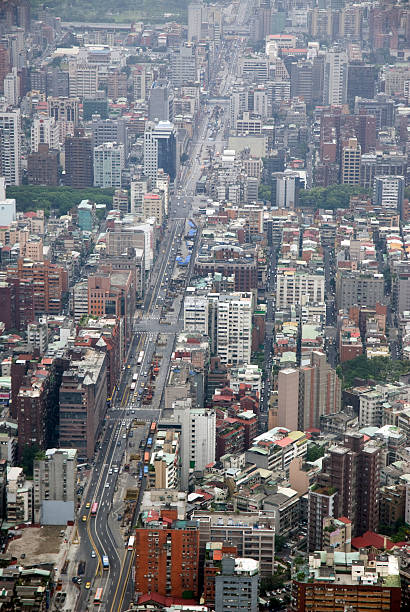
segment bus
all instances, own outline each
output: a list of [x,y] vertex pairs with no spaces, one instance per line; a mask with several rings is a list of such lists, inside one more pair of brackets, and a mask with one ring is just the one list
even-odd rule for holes
[[155,434],[156,430],[157,424],[154,420],[151,424],[150,429],[150,434]]
[[103,569],[106,570],[110,569],[109,568],[109,561],[108,556],[104,555],[103,554],[102,561]]
[[150,455],[148,451],[145,451],[144,456],[144,462],[145,464],[149,463],[150,457]]
[[137,365],[141,366],[143,361],[144,355],[144,351],[141,351],[139,354],[137,361]]
[[98,504],[99,503],[95,502],[92,504],[91,511],[91,516],[96,516],[98,508]]
[[96,590],[93,602],[94,604],[98,604],[102,603],[102,599],[103,589],[100,587],[96,589]]
[[136,383],[134,382],[132,382],[130,386],[130,390],[133,391],[134,391],[136,387]]
[[128,541],[127,548],[128,550],[132,550],[134,549],[135,537],[136,536],[130,536]]

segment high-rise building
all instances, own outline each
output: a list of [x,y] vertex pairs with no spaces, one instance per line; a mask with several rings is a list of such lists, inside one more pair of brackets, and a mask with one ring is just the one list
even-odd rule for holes
[[314,274],[299,270],[290,267],[288,268],[279,268],[277,275],[276,300],[276,307],[280,309],[299,304],[303,306],[308,303],[324,303],[325,282],[324,275],[318,272]]
[[142,219],[145,220],[152,218],[155,218],[157,225],[161,226],[163,222],[164,218],[164,198],[162,192],[159,192],[159,190],[154,190],[143,195],[143,199],[142,206]]
[[59,150],[59,127],[54,117],[39,116],[41,117],[35,117],[32,123],[31,130],[31,152],[37,152],[40,144],[47,144],[51,150]]
[[10,70],[10,61],[9,50],[3,46],[0,46],[0,91],[2,94],[4,90],[3,85],[4,79]]
[[77,451],[73,449],[53,449],[46,450],[44,458],[35,460],[33,470],[34,492],[34,522],[51,525],[62,525],[75,520],[77,496]]
[[93,174],[93,145],[91,136],[86,136],[84,130],[76,128],[73,136],[68,136],[65,141],[65,184],[74,188],[84,188],[93,186],[94,175]]
[[217,310],[216,317],[216,353],[220,358],[222,363],[227,364],[236,365],[244,363],[250,363],[252,340],[252,316],[253,310],[252,299],[252,293],[219,294],[213,303]]
[[187,295],[184,300],[184,330],[188,332],[198,332],[208,336],[208,325],[209,313],[208,300],[207,296],[199,295]]
[[0,112],[0,142],[1,174],[5,177],[6,185],[20,185],[22,172],[21,163],[21,117],[20,108],[9,112]]
[[98,146],[94,147],[93,158],[94,180],[94,186],[102,188],[120,188],[122,183],[122,174],[125,164],[125,160],[124,145],[113,142],[107,142]]
[[398,313],[401,314],[406,311],[410,311],[410,264],[407,260],[403,261],[395,262],[394,267],[394,274],[395,278],[394,283],[394,295],[397,296],[395,302]]
[[373,195],[373,201],[374,205],[382,207],[382,208],[396,213],[401,212],[404,196],[405,180],[403,176],[376,176],[374,180]]
[[173,124],[167,121],[161,121],[157,123],[148,123],[144,135],[144,173],[146,177],[150,178],[153,184],[156,184],[158,169],[162,168],[164,172],[168,174],[172,182],[176,179],[177,170],[176,135]]
[[311,361],[310,365],[297,368],[286,368],[280,371],[278,377],[278,420],[277,425],[289,428],[291,430],[305,431],[310,428],[320,428],[320,416],[340,411],[341,403],[341,387],[340,380],[335,371],[328,363],[324,353],[314,351],[311,355]]
[[360,270],[347,270],[339,269],[336,276],[336,298],[337,308],[348,312],[352,306],[370,306],[375,307],[377,303],[384,304],[384,278],[382,274],[376,273],[372,273]]
[[188,4],[188,41],[190,42],[194,41],[199,42],[202,38],[202,14],[206,11],[206,7],[202,4],[198,2]]
[[192,407],[192,398],[175,401],[173,405],[173,419],[180,424],[181,428],[180,448],[181,458],[181,486],[184,488],[188,487],[190,472],[196,470],[200,471],[204,470],[207,465],[215,460],[216,418],[215,410],[209,409]]
[[70,97],[80,97],[95,98],[99,85],[99,67],[94,64],[89,64],[83,61],[71,60],[69,63],[69,93]]
[[347,85],[348,61],[346,52],[338,49],[332,48],[326,52],[324,68],[324,78],[323,103],[329,105],[336,105],[345,104],[347,100]]
[[47,101],[48,107],[48,115],[54,118],[59,127],[59,139],[60,143],[64,142],[67,135],[73,135],[79,119],[79,106],[80,100],[79,98],[57,97],[49,97]]
[[298,201],[298,194],[302,184],[299,173],[287,171],[283,173],[272,173],[271,177],[272,191],[273,189],[272,200],[272,204],[280,208],[284,208],[292,210],[297,207]]
[[152,121],[173,121],[173,96],[170,84],[166,79],[157,79],[153,84],[150,91],[148,111],[148,118]]
[[352,523],[352,532],[353,536],[359,536],[368,531],[377,531],[379,516],[379,506],[378,493],[380,481],[380,474],[381,450],[380,446],[372,442],[366,442],[362,433],[345,433],[343,444],[331,446],[323,461],[322,473],[318,479],[338,493],[334,517],[346,516]]
[[29,154],[27,160],[28,183],[34,185],[58,186],[59,182],[58,174],[59,156],[58,151],[54,150],[50,150],[48,144],[39,144],[36,151]]
[[342,150],[342,155],[341,180],[342,184],[353,185],[360,185],[361,147],[356,138],[350,138],[348,143]]
[[[139,594],[157,593],[163,596],[182,598],[186,592],[190,592],[195,599],[198,594],[199,538],[199,531],[196,521],[177,520],[176,511],[163,511],[159,517],[157,512],[153,510],[148,514],[147,520],[144,527],[135,530],[135,591]],[[155,513],[152,521],[151,515]]]
[[109,142],[115,142],[124,145],[125,154],[127,149],[127,126],[125,118],[111,119],[103,119],[98,116],[93,116],[91,124],[91,129],[94,147],[96,147]]
[[150,187],[150,183],[149,179],[142,177],[134,177],[130,185],[130,212],[139,216],[142,217],[143,211],[143,196],[148,192]]
[[220,574],[215,577],[215,612],[227,612],[238,611],[257,612],[259,608],[258,600],[259,586],[259,562],[252,558],[238,558],[226,557],[222,559],[222,570]]
[[186,43],[174,50],[171,56],[171,75],[173,86],[178,87],[195,83],[198,79],[197,68],[197,61],[195,47],[191,43]]
[[369,99],[373,99],[375,94],[376,74],[375,66],[371,64],[365,64],[361,62],[350,62],[348,68],[347,95],[347,101],[353,105],[357,97]]
[[150,84],[149,86],[150,79],[144,66],[139,65],[134,68],[132,75],[133,81],[133,93],[134,101],[145,101],[147,97],[147,91],[149,90]]
[[6,75],[3,85],[4,89],[4,97],[6,101],[7,106],[17,106],[19,102],[20,98],[20,76],[18,75],[17,68],[13,68],[11,72]]

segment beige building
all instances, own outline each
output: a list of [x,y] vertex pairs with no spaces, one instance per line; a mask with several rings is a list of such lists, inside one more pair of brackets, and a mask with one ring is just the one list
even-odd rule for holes
[[361,147],[356,138],[350,138],[347,146],[343,147],[342,152],[342,184],[353,185],[360,185]]
[[164,197],[163,192],[156,189],[151,192],[147,193],[143,195],[143,200],[142,204],[143,210],[143,220],[155,217],[157,225],[162,225],[164,217],[165,210],[164,209]]

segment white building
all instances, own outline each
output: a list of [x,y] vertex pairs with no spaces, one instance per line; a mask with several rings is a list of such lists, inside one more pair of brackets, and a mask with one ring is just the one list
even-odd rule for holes
[[6,102],[8,106],[17,106],[19,102],[20,98],[20,79],[18,75],[17,68],[14,67],[10,73],[5,76],[4,81],[4,95]]
[[6,198],[5,177],[0,177],[0,226],[9,226],[12,222],[16,220],[16,199]]
[[53,116],[51,117],[41,116],[43,117],[35,117],[32,124],[31,131],[31,152],[37,152],[39,144],[48,144],[50,149],[55,150],[59,150],[59,126]]
[[219,295],[217,306],[217,321],[216,350],[217,354],[221,359],[222,363],[236,365],[250,362],[251,358],[252,330],[252,316],[253,306],[251,293],[238,293],[240,292],[227,295]]
[[298,304],[303,305],[309,302],[314,303],[324,302],[325,281],[324,275],[318,274],[312,274],[291,268],[283,268],[278,270],[277,276],[276,299],[276,308],[279,309]]
[[238,367],[239,368],[232,368],[230,374],[230,387],[235,393],[239,393],[240,385],[243,384],[250,386],[253,392],[261,393],[262,385],[262,372],[257,365],[248,363]]
[[82,61],[73,60],[69,62],[69,94],[71,98],[77,96],[81,98],[95,98],[99,83],[99,70],[98,66]]
[[22,172],[21,163],[21,119],[20,108],[9,112],[0,112],[0,149],[2,174],[5,177],[6,185],[20,185]]
[[45,452],[45,459],[35,459],[34,464],[33,478],[34,486],[34,520],[42,524],[55,525],[64,525],[75,518],[77,495],[76,491],[77,485],[77,449],[50,449]]
[[158,177],[158,170],[162,169],[165,173],[169,175],[171,183],[175,180],[178,165],[176,149],[176,134],[174,126],[170,121],[160,121],[157,123],[149,122],[144,133],[144,175],[150,179],[154,186]]
[[208,299],[206,296],[196,295],[186,295],[184,301],[184,330],[187,332],[197,332],[208,336],[208,318],[209,314],[208,303]]
[[104,188],[117,187],[121,187],[122,179],[122,174],[125,164],[125,156],[124,145],[112,142],[108,142],[94,148],[94,186]]
[[145,178],[135,178],[131,181],[130,188],[130,212],[137,215],[142,216],[143,208],[143,197],[149,190],[149,180]]
[[388,210],[400,213],[404,198],[405,180],[403,176],[395,176],[387,175],[385,176],[376,176],[374,180],[373,197],[373,201],[376,206],[380,206],[387,210]]
[[181,449],[181,485],[182,489],[187,488],[190,471],[195,470],[202,471],[210,463],[215,461],[216,417],[214,410],[203,408],[193,408],[191,397],[183,400],[178,400],[173,403],[173,419],[181,425],[180,451]]
[[346,51],[337,49],[329,49],[326,53],[325,59],[324,72],[323,103],[329,105],[336,105],[345,104],[347,100],[347,84],[348,60]]
[[200,41],[202,38],[202,15],[205,9],[204,5],[200,3],[192,3],[188,5],[188,41]]
[[7,520],[10,523],[19,524],[33,521],[33,482],[26,480],[22,467],[7,467],[7,474],[6,506]]
[[194,83],[198,80],[197,67],[196,53],[194,45],[186,43],[174,50],[171,56],[171,74],[174,87],[181,87],[185,85],[189,85]]

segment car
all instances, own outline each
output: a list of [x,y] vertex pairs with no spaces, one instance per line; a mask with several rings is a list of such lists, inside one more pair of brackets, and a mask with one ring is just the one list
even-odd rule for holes
[[127,367],[129,370],[131,366],[130,365],[129,363]]
[[94,558],[96,557],[96,554],[94,550],[92,551],[91,552],[91,557]]
[[87,521],[87,516],[85,515],[82,516],[82,521],[85,522]]
[[109,475],[112,475],[113,471],[111,467],[109,470]]
[[107,481],[105,484],[105,488],[109,488],[110,485]]
[[89,580],[87,583],[86,581],[85,588],[86,589],[88,589],[86,590],[90,589],[91,585],[91,583]]
[[118,473],[119,469],[118,471],[118,467],[115,467],[114,469],[114,473]]
[[78,577],[80,578],[77,578],[77,583],[80,584],[82,583],[82,578]]
[[125,439],[126,439],[126,434],[123,434],[122,438]]
[[85,507],[87,508],[85,509],[89,509],[91,505],[91,502],[87,502]]

